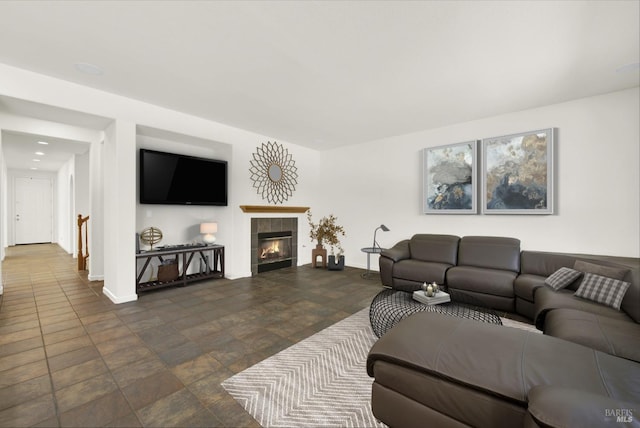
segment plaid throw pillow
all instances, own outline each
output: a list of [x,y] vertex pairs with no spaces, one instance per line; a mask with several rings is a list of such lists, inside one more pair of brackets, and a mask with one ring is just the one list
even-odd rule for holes
[[566,287],[581,276],[582,272],[566,267],[562,267],[545,279],[545,284],[547,285],[556,291]]
[[583,281],[574,295],[586,299],[612,307],[619,310],[624,296],[631,283],[590,273],[585,273]]

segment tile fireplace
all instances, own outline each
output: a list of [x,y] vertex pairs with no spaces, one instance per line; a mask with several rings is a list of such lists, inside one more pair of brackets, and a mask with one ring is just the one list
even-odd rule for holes
[[298,218],[251,218],[251,270],[253,276],[259,273],[297,265]]

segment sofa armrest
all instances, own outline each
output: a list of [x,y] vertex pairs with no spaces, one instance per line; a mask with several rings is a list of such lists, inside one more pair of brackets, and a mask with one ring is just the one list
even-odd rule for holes
[[409,240],[404,240],[397,243],[392,247],[388,249],[383,249],[381,253],[381,257],[385,257],[390,259],[394,262],[398,262],[398,261],[411,258],[411,255],[409,245]]
[[543,427],[589,427],[616,426],[624,421],[624,426],[640,427],[640,405],[637,403],[623,402],[601,395],[575,389],[546,385],[533,387],[529,392],[528,403],[528,412],[536,424]]

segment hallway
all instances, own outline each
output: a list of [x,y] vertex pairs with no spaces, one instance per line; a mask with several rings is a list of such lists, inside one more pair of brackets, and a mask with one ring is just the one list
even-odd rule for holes
[[306,266],[264,273],[252,278],[206,281],[182,288],[170,288],[144,294],[135,302],[115,305],[101,292],[102,282],[88,282],[85,271],[78,273],[76,260],[54,243],[8,247],[2,267],[4,291],[0,308],[0,427],[29,426],[230,426],[257,426],[256,422],[219,386],[223,380],[348,316],[367,306],[381,288],[380,282],[361,279],[361,269],[348,268],[338,273]]

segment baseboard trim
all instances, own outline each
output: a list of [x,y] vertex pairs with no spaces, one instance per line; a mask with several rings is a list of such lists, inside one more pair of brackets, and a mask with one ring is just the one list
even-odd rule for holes
[[251,271],[244,271],[246,272],[235,273],[231,273],[225,274],[225,278],[232,280],[249,277],[253,276],[252,275]]
[[130,295],[121,297],[119,297],[115,295],[106,288],[103,287],[103,294],[105,294],[113,303],[118,304],[134,301],[136,301],[138,298],[137,294]]

